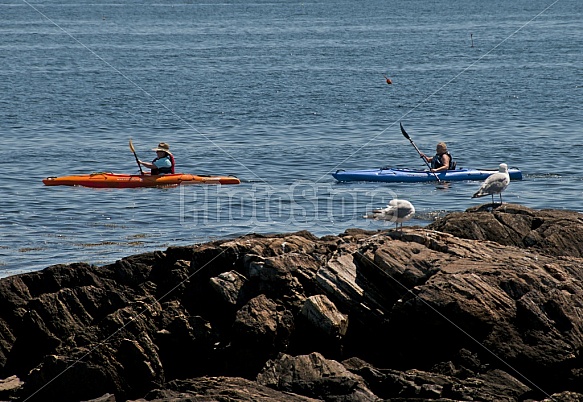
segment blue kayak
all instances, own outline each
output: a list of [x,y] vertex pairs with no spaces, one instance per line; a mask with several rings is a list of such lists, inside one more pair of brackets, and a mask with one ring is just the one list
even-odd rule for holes
[[[469,180],[482,181],[492,174],[498,172],[498,170],[464,169],[450,170],[435,174],[427,170],[421,170],[401,168],[382,168],[378,169],[352,170],[338,170],[331,174],[337,181],[366,181],[389,182],[437,182],[436,174],[440,181],[464,181]],[[516,168],[507,169],[511,180],[522,180],[522,172]]]

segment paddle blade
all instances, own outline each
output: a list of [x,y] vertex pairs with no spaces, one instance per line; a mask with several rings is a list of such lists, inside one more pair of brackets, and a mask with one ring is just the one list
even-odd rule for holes
[[408,134],[405,130],[404,127],[403,128],[401,121],[400,124],[400,129],[402,133],[406,139],[410,140],[410,138]]
[[130,137],[129,144],[130,149],[134,154],[135,152],[135,150],[131,139]]

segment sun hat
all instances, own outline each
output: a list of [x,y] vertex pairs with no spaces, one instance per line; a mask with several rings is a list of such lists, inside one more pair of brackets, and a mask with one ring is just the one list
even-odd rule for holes
[[158,144],[157,148],[154,148],[151,150],[156,151],[161,151],[166,153],[171,154],[170,149],[169,151],[169,146],[167,143],[163,142],[162,142]]

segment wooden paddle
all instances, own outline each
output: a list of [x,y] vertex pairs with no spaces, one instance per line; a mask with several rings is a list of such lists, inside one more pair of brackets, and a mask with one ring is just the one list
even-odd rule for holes
[[131,139],[130,137],[129,144],[130,150],[132,151],[135,157],[136,162],[138,165],[141,175],[144,175],[144,173],[139,162],[139,160],[138,158]]
[[[431,170],[431,168],[429,164],[413,141],[405,130],[401,123],[400,122],[400,127],[401,131],[405,138],[409,140],[410,142],[414,147],[429,169]],[[442,182],[439,178],[435,172],[432,172],[438,182],[440,183]]]

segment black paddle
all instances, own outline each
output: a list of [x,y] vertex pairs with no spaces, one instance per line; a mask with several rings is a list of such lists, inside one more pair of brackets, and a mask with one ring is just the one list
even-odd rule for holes
[[[426,159],[425,159],[420,151],[408,134],[405,130],[401,123],[400,122],[400,127],[401,131],[405,138],[409,140],[425,163],[430,170],[431,170],[431,168]],[[438,182],[442,182],[441,181],[437,175],[433,172],[432,172]]]
[[130,137],[129,144],[130,150],[132,151],[134,155],[140,171],[141,175],[144,175],[143,171],[139,162],[139,160],[135,151],[131,138]]

